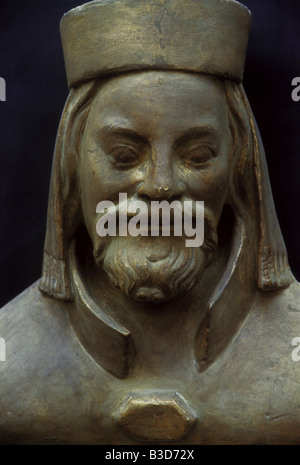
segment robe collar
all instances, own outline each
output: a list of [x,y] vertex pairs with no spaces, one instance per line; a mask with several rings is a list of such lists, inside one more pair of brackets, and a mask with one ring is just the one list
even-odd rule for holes
[[[208,302],[204,317],[197,332],[195,343],[195,360],[198,371],[202,372],[215,361],[219,354],[225,350],[239,329],[249,311],[250,305],[255,292],[255,265],[251,251],[251,244],[242,221],[236,220],[230,254],[224,271]],[[98,305],[90,294],[83,277],[75,250],[75,240],[69,248],[69,256],[72,285],[76,304],[70,309],[69,314],[73,328],[82,345],[97,364],[117,378],[125,378],[134,363],[136,351],[133,338],[129,330],[113,318]]]

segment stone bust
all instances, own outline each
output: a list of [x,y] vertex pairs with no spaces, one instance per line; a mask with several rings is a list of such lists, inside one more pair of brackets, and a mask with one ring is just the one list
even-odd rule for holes
[[[0,363],[0,444],[299,444],[297,429],[300,424],[298,393],[299,366],[291,357],[291,340],[300,335],[299,285],[291,274],[273,203],[262,141],[242,85],[242,80],[251,16],[246,7],[233,0],[151,0],[103,0],[87,3],[67,13],[60,24],[70,94],[64,109],[57,136],[50,190],[42,278],[0,310],[0,325],[7,344],[7,360]],[[204,201],[204,244],[197,248],[186,248],[183,236],[132,236],[101,237],[96,233],[97,203],[106,200],[118,204],[119,193],[126,193],[129,199],[151,201]]]

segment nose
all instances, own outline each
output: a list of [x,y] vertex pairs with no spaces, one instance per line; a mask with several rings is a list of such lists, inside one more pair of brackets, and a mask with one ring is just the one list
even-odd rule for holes
[[172,155],[172,147],[170,141],[163,140],[157,141],[152,146],[151,162],[149,163],[146,175],[142,183],[139,184],[137,191],[139,197],[149,200],[171,200],[180,199],[185,190],[185,185],[183,181],[180,177],[176,167],[176,163]]
[[149,200],[171,200],[180,199],[184,192],[185,188],[184,182],[174,175],[174,168],[171,162],[162,161],[164,162],[154,162],[152,169],[143,182],[138,187],[137,192],[140,197]]

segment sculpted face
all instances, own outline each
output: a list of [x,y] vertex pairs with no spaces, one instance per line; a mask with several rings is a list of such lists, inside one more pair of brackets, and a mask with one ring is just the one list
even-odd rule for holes
[[[82,147],[80,174],[83,215],[87,229],[94,246],[94,256],[97,263],[106,270],[113,283],[134,299],[158,303],[169,299],[192,288],[204,267],[208,265],[217,244],[216,230],[226,198],[230,171],[231,137],[229,128],[226,99],[222,84],[217,78],[170,71],[164,72],[146,72],[116,77],[103,84],[92,103],[85,129]],[[96,232],[96,205],[103,200],[109,200],[117,204],[120,193],[126,193],[129,199],[138,199],[149,203],[154,200],[204,201],[206,218],[205,227],[205,244],[199,249],[185,247],[184,237],[122,237],[100,238]]]

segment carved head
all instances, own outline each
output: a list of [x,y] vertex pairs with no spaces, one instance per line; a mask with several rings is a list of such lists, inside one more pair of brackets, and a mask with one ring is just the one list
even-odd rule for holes
[[[200,282],[203,271],[214,260],[222,228],[241,229],[256,263],[256,281],[260,289],[271,290],[287,286],[291,279],[285,250],[275,213],[266,169],[263,149],[255,122],[241,83],[250,18],[248,10],[235,1],[224,2],[220,0],[156,1],[144,3],[130,0],[123,2],[92,2],[69,12],[62,20],[62,35],[70,93],[62,118],[57,140],[50,195],[43,275],[40,285],[41,290],[58,298],[72,299],[68,263],[68,247],[84,224],[97,268],[106,272],[112,283],[133,299],[160,303],[187,292]],[[96,205],[103,200],[109,200],[117,204],[119,193],[126,193],[128,197],[149,203],[153,200],[205,202],[205,239],[202,247],[186,248],[183,237],[99,237],[96,232]],[[230,209],[229,218],[221,220]],[[233,223],[229,228],[225,221]]]

